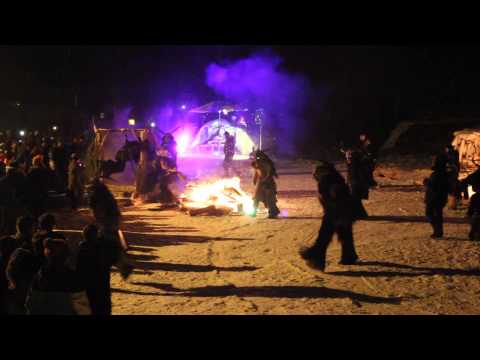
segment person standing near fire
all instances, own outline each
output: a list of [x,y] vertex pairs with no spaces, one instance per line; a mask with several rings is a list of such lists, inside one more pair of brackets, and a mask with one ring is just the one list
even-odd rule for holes
[[256,187],[254,198],[254,211],[252,216],[255,217],[260,202],[263,202],[269,213],[268,218],[273,219],[277,218],[280,213],[280,211],[277,206],[277,186],[275,180],[278,176],[274,163],[264,152],[259,150],[254,153],[254,161],[251,163],[254,170],[254,175],[253,182]]
[[235,155],[236,138],[234,135],[230,135],[229,131],[225,131],[224,136],[225,134],[224,155],[225,153],[224,162],[225,177],[230,177],[230,169],[232,168],[234,153]]

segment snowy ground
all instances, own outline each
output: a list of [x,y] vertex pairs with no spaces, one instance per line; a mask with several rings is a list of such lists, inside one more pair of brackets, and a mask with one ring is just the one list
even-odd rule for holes
[[[353,266],[338,265],[340,250],[338,243],[334,242],[328,252],[326,274],[309,269],[297,253],[300,247],[313,243],[320,225],[322,212],[316,196],[316,187],[311,175],[312,165],[305,162],[300,164],[283,163],[279,168],[279,207],[289,216],[276,220],[265,219],[265,213],[253,218],[239,216],[219,217],[193,217],[174,211],[159,211],[156,204],[124,208],[124,230],[132,249],[131,254],[138,268],[126,283],[115,272],[112,277],[114,314],[480,314],[480,245],[467,239],[468,225],[463,217],[466,210],[446,211],[445,239],[430,240],[431,228],[424,218],[422,179],[430,172],[383,164],[378,170],[380,187],[374,190],[365,205],[372,219],[356,223],[354,230],[356,246],[361,262]],[[90,220],[86,214],[59,213],[59,228],[78,230]],[[245,190],[252,190],[251,180],[245,167],[242,185]],[[78,233],[71,232],[72,238],[78,238]]]

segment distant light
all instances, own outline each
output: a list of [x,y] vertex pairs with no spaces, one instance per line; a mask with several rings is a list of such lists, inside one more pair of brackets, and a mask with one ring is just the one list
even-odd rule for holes
[[20,130],[19,133],[21,137],[24,137],[25,135],[25,131],[24,130]]
[[58,127],[57,126],[53,126],[52,129],[53,131],[57,131],[58,129]]
[[237,118],[238,117],[234,115],[233,117],[232,115],[232,119],[234,122]]
[[224,115],[227,115],[228,114],[228,110],[227,109],[223,109],[222,111]]
[[248,108],[245,108],[244,111],[247,111],[245,112],[249,111]]
[[16,106],[19,107],[21,106],[21,103],[20,102],[16,102]]
[[187,106],[186,108],[186,105],[182,105],[181,108],[182,110],[186,110]]
[[134,121],[136,120],[132,118],[128,120],[128,124],[131,126],[135,126],[136,121]]
[[187,132],[185,132],[180,135],[177,140],[177,150],[179,154],[184,154],[188,148],[190,144],[191,140],[191,137],[189,133]]
[[154,128],[156,126],[155,122],[151,122],[150,125],[151,128]]

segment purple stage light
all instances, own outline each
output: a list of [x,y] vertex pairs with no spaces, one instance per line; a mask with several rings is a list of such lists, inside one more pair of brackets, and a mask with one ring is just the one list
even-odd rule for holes
[[154,128],[156,126],[155,122],[151,122],[150,125],[151,128]]
[[222,111],[224,115],[227,115],[228,114],[228,110],[227,109],[223,109]]
[[187,106],[186,108],[186,105],[182,105],[181,108],[182,110],[186,110]]

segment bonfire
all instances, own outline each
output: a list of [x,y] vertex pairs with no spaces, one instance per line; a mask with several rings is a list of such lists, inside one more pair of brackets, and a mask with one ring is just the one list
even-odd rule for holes
[[181,206],[182,210],[188,212],[191,216],[204,215],[210,215],[217,216],[233,214],[251,215],[254,211],[253,201],[251,196],[245,193],[241,188],[239,177],[223,179],[202,182],[190,183],[180,198]]

